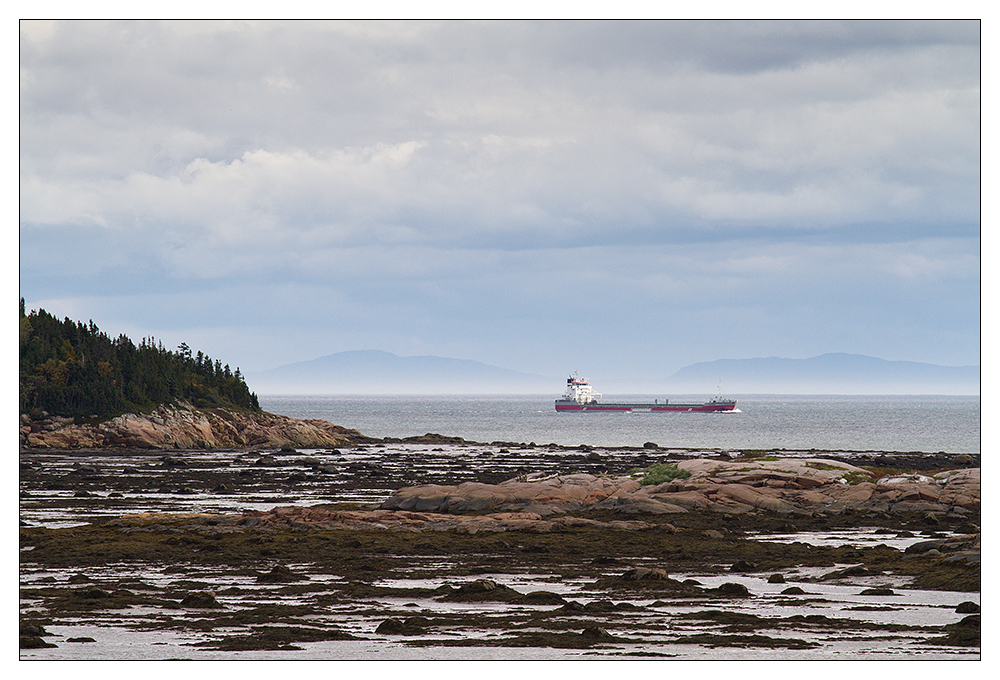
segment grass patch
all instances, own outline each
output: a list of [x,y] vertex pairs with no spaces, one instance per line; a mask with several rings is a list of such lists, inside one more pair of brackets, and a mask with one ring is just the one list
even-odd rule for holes
[[766,450],[758,449],[746,449],[741,451],[741,457],[749,459],[768,461],[775,461],[780,460],[778,456],[771,454]]
[[645,468],[636,468],[628,472],[629,476],[644,475],[640,482],[641,485],[655,485],[671,481],[675,479],[682,479],[690,477],[691,473],[688,471],[679,469],[675,464],[655,464]]
[[845,467],[828,464],[814,463],[807,463],[806,466],[807,467],[814,469],[829,471],[844,471]]

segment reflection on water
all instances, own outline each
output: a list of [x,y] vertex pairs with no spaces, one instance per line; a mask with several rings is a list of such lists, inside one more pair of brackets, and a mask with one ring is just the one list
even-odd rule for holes
[[[298,648],[275,651],[222,651],[193,647],[219,631],[200,633],[182,623],[204,618],[198,610],[185,609],[170,611],[170,627],[160,627],[165,611],[156,607],[137,607],[65,619],[47,629],[58,648],[21,651],[23,659],[524,659],[559,659],[609,657],[645,652],[681,659],[940,659],[979,658],[979,650],[923,644],[928,635],[922,627],[954,623],[963,617],[954,610],[961,601],[979,602],[979,594],[907,589],[907,579],[887,574],[843,582],[820,580],[820,576],[849,564],[825,568],[791,569],[783,572],[785,583],[768,583],[768,575],[686,573],[673,575],[677,580],[694,579],[709,589],[725,583],[741,583],[751,592],[749,599],[668,601],[595,590],[591,579],[568,579],[553,573],[495,573],[474,575],[386,579],[372,583],[377,587],[412,590],[414,595],[377,596],[364,602],[332,604],[302,623],[310,625],[332,625],[361,639],[295,643]],[[496,636],[504,634],[485,625],[487,621],[558,610],[561,605],[449,602],[419,594],[444,585],[453,586],[484,578],[524,593],[546,591],[582,605],[604,601],[616,606],[614,615],[583,611],[566,619],[571,630],[599,624],[611,634],[639,644],[610,643],[585,650],[542,648],[488,648],[412,647],[407,639],[376,634],[375,630],[387,617],[469,615],[480,627],[432,630],[419,638],[424,642]],[[323,585],[341,581],[343,577],[325,573],[312,564],[289,564],[293,572],[308,575],[309,590],[295,594],[223,568],[197,567],[196,582],[175,568],[128,563],[81,569],[45,569],[22,565],[21,583],[29,587],[85,581],[90,584],[114,583],[136,592],[158,592],[179,588],[212,587],[225,611],[231,613],[267,605],[304,605],[324,596]],[[726,627],[688,618],[693,614],[714,611],[753,615],[775,620],[803,615],[908,627],[898,632],[817,626],[758,628],[754,634],[819,643],[816,649],[747,649],[680,644],[680,638],[709,631],[724,632]],[[414,570],[426,573],[448,573],[461,565],[441,556],[414,557]],[[868,587],[891,587],[893,595],[866,595],[861,592]],[[805,595],[786,595],[781,592],[792,585],[801,587]],[[29,617],[35,603],[22,598],[21,608]],[[94,642],[68,642],[69,638],[93,638]]]

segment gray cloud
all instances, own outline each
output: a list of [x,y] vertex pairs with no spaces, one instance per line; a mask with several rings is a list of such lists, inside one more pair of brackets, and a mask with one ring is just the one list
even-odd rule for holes
[[[21,287],[29,302],[131,328],[147,324],[191,343],[195,333],[238,354],[233,362],[255,369],[359,347],[458,356],[536,372],[561,357],[561,330],[585,320],[597,333],[640,347],[651,334],[671,337],[671,367],[727,356],[859,351],[893,359],[963,363],[978,362],[979,106],[979,25],[975,22],[892,22],[164,23],[86,22],[21,26]],[[631,370],[658,357],[638,349]],[[579,362],[616,361],[580,350]]]

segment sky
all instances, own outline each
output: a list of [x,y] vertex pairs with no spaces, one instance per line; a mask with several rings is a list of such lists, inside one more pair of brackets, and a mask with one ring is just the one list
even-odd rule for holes
[[666,376],[693,362],[773,356],[802,359],[834,351],[946,365],[981,363],[980,24],[976,22],[707,21],[601,22],[102,22],[20,22],[19,287],[27,307],[96,324],[112,336],[155,337],[171,349],[183,342],[248,373],[358,348],[467,359],[540,375]]

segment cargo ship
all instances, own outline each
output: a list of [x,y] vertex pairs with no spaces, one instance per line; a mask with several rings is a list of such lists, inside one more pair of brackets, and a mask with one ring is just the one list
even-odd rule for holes
[[705,403],[672,403],[668,400],[656,400],[652,403],[604,403],[600,402],[601,394],[593,390],[588,380],[580,378],[575,374],[568,377],[566,392],[554,402],[556,411],[611,411],[634,412],[726,412],[735,410],[736,400],[717,397]]

